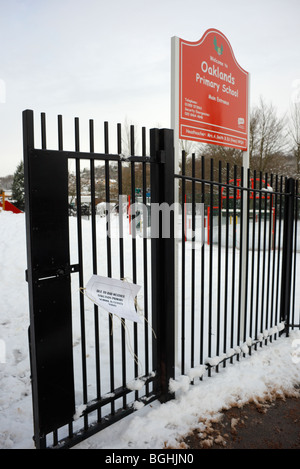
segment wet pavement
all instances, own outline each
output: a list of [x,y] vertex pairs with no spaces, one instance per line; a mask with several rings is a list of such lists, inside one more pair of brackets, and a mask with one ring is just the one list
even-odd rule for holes
[[195,431],[184,439],[184,442],[189,449],[300,449],[300,398],[290,397],[283,399],[277,399],[272,402],[261,404],[250,403],[240,408],[234,407],[223,412],[223,416],[220,421],[213,423],[203,422],[203,430],[199,430]]

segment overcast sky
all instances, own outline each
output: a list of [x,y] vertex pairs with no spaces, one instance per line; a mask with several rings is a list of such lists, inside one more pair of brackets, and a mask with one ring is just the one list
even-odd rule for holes
[[[149,128],[159,126],[170,127],[170,90],[171,36],[177,36],[190,41],[197,41],[208,28],[215,28],[221,31],[230,42],[237,60],[242,67],[250,73],[250,105],[255,105],[261,96],[276,107],[279,115],[289,111],[295,86],[300,81],[300,0],[183,0],[0,0],[0,65],[0,176],[12,174],[23,157],[22,140],[22,110],[32,109],[38,118],[41,112],[46,112],[50,134],[47,140],[48,148],[57,149],[57,140],[55,135],[57,114],[63,114],[66,133],[66,149],[73,150],[73,127],[74,117],[80,117],[80,127],[84,130],[88,127],[88,118],[93,118],[99,133],[100,146],[103,121],[108,120],[113,127],[118,122],[128,121]],[[36,133],[36,148],[40,145],[39,129]],[[82,150],[89,150],[83,137]],[[95,151],[104,151],[99,147]]]

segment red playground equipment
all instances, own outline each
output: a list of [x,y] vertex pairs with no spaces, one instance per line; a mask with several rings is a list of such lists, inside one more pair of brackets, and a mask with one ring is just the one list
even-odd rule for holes
[[[227,193],[228,187],[221,187],[221,203],[223,206],[223,199],[234,199],[239,200],[241,197],[241,190],[235,188],[240,187],[241,183],[241,179],[232,179],[229,181],[229,185],[233,185],[236,187],[229,188],[230,194],[229,192],[228,196],[226,192],[224,196],[224,189]],[[270,185],[267,183],[266,187],[259,187],[260,182],[265,185],[265,180],[261,180],[258,178],[256,178],[257,184],[254,188],[254,178],[250,178],[250,186],[254,191],[253,193],[251,190],[249,197],[250,201],[254,199],[254,192],[256,192],[256,199],[265,199],[265,194],[260,195],[259,191],[264,190],[268,193],[267,199],[270,199],[272,189]]]
[[24,213],[9,201],[5,199],[8,197],[5,194],[5,192],[1,192],[3,193],[0,193],[0,209],[1,207],[3,211],[10,211],[16,214],[20,213]]

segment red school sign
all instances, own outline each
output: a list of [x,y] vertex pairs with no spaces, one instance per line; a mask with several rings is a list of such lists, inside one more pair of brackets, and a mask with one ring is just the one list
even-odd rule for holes
[[215,29],[208,29],[198,42],[189,42],[179,38],[179,110],[179,138],[189,140],[215,144],[239,149],[247,151],[248,117],[248,73],[240,67],[236,60],[229,42],[221,32]]

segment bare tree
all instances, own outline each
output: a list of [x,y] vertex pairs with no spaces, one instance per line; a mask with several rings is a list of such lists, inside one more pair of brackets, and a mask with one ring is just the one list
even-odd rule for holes
[[234,148],[211,144],[207,144],[202,149],[202,155],[204,155],[208,158],[211,158],[217,161],[221,160],[225,167],[228,162],[231,165],[242,165],[243,152],[241,150]]
[[276,171],[276,164],[274,164],[278,158],[284,156],[287,149],[287,136],[286,117],[278,117],[275,109],[272,104],[266,104],[261,97],[259,105],[254,108],[251,113],[250,122],[249,150],[250,156],[250,162],[251,168],[261,171]]
[[129,118],[126,118],[123,126],[122,127],[122,154],[127,157],[133,154],[134,153],[136,155],[139,142],[139,140],[136,132],[134,124],[127,119]]
[[292,141],[292,154],[295,160],[297,178],[300,179],[300,102],[295,102],[291,110],[290,117],[289,133]]
[[197,143],[193,141],[187,140],[181,140],[183,139],[179,140],[179,148],[180,154],[184,151],[186,155],[186,157],[190,157],[191,155],[197,151]]

